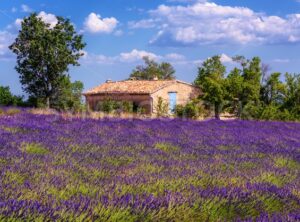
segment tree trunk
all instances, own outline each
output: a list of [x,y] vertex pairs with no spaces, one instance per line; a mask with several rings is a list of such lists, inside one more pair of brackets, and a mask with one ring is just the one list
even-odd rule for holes
[[215,107],[214,105],[215,111],[215,119],[220,120],[220,104],[219,103],[215,103]]
[[46,108],[49,109],[50,109],[50,97],[46,97]]

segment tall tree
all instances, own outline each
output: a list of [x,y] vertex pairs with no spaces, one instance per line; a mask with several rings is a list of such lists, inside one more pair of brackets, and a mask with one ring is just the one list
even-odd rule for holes
[[198,75],[194,83],[194,84],[198,86],[202,89],[203,93],[202,99],[207,102],[214,104],[215,114],[215,118],[220,119],[221,108],[225,98],[226,94],[225,82],[224,77],[226,70],[225,66],[221,62],[220,56],[214,56],[206,60],[198,70]]
[[[261,82],[262,76],[261,61],[259,57],[254,57],[250,60],[249,60],[242,56],[237,56],[232,59],[237,62],[241,65],[242,69],[242,76],[243,80],[242,85],[242,92],[239,97],[240,109],[242,111],[246,105],[251,103],[255,104],[259,103],[260,96]],[[241,112],[240,111],[238,114],[239,118],[241,114]]]
[[67,77],[69,68],[70,65],[79,66],[78,60],[84,54],[80,51],[84,48],[85,44],[82,39],[82,35],[77,34],[74,27],[69,20],[61,17],[57,17],[57,24],[53,27],[46,23],[34,13],[28,17],[24,18],[17,38],[10,48],[17,56],[17,62],[16,69],[20,75],[20,81],[23,86],[24,91],[28,93],[30,96],[44,100],[47,107],[49,108],[51,104],[51,100],[61,86],[60,81],[63,77]]
[[286,73],[285,75],[286,89],[285,100],[283,106],[284,108],[289,110],[296,118],[300,119],[300,74],[292,74]]
[[170,63],[163,62],[160,64],[156,62],[148,57],[143,57],[143,58],[145,65],[140,65],[135,68],[130,75],[131,78],[135,78],[139,80],[152,80],[155,78],[161,79],[162,80],[166,80],[175,79],[175,71],[173,67]]
[[285,85],[280,80],[281,73],[280,73],[276,72],[278,73],[273,73],[266,79],[265,83],[262,87],[261,89],[261,93],[262,101],[267,105],[282,105],[284,100],[285,90]]
[[229,101],[229,105],[230,109],[233,113],[239,114],[241,112],[240,109],[241,109],[240,104],[240,98],[242,97],[243,89],[243,85],[244,79],[242,75],[242,70],[238,69],[239,68],[234,68],[228,75],[225,82],[226,90],[226,100]]

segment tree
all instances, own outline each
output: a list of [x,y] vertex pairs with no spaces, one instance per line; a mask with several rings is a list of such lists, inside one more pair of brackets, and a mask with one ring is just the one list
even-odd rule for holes
[[261,98],[264,104],[269,105],[273,104],[274,105],[282,105],[284,100],[285,90],[285,85],[280,80],[281,73],[272,73],[266,80],[264,85],[262,86],[261,91]]
[[242,71],[240,69],[236,68],[234,68],[229,74],[226,79],[225,83],[226,89],[226,100],[229,101],[230,112],[238,114],[240,111],[240,107],[241,109],[239,102],[243,92],[243,85],[244,79],[242,75]]
[[207,102],[214,104],[215,114],[215,119],[220,119],[221,107],[224,101],[226,94],[225,82],[224,77],[226,70],[225,66],[221,63],[220,56],[214,56],[206,60],[198,70],[198,75],[194,83],[194,84],[202,89],[203,93],[202,99]]
[[294,117],[299,119],[300,117],[300,74],[291,74],[287,73],[285,74],[286,90],[285,97],[283,107],[284,108],[290,111],[290,112]]
[[241,71],[242,75],[241,76],[243,80],[242,84],[241,82],[242,91],[238,99],[240,108],[238,114],[239,117],[241,117],[241,114],[244,108],[249,103],[248,108],[251,104],[255,106],[259,103],[261,86],[262,72],[261,65],[261,61],[259,57],[255,57],[250,60],[247,59],[243,56],[237,56],[232,59],[237,62],[241,65],[242,69]]
[[175,79],[175,71],[173,67],[170,63],[163,62],[159,64],[153,60],[148,57],[143,57],[143,58],[145,65],[140,65],[135,68],[130,75],[131,78],[135,78],[139,80],[152,80],[156,78],[163,80]]
[[82,82],[80,81],[71,82],[69,77],[67,76],[61,78],[59,87],[56,94],[53,97],[53,101],[52,106],[57,109],[64,110],[68,110],[72,109],[74,111],[78,111],[81,109],[82,105],[82,92],[84,87]]
[[16,96],[12,94],[9,87],[8,86],[4,87],[5,86],[0,86],[0,105],[7,106],[14,106],[18,105],[19,106],[24,106],[23,97],[19,96]]
[[69,20],[61,17],[57,17],[57,24],[53,27],[46,23],[34,13],[28,17],[24,18],[18,35],[14,43],[9,47],[17,56],[17,62],[16,69],[20,76],[20,81],[23,86],[24,91],[28,93],[30,97],[41,98],[49,109],[57,92],[61,86],[60,83],[61,79],[68,76],[69,65],[79,66],[78,60],[84,54],[80,52],[85,46],[81,35],[76,34],[74,27]]

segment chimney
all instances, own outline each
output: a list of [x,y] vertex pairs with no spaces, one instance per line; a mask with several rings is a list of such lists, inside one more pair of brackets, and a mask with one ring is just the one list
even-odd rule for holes
[[107,83],[112,83],[112,80],[111,79],[107,79],[106,82]]

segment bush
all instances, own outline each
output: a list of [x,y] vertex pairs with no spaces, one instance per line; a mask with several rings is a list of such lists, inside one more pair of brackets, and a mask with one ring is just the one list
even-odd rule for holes
[[116,111],[124,112],[128,113],[132,113],[133,111],[133,103],[129,101],[116,101],[109,99],[108,99],[101,102],[100,101],[97,107],[97,110],[100,111],[107,113],[112,113]]
[[122,101],[122,108],[123,112],[130,113],[134,112],[133,111],[133,103],[128,101],[124,101],[123,103]]
[[164,102],[164,101],[162,97],[158,97],[158,101],[156,106],[155,107],[157,117],[164,117],[168,116],[168,112],[169,108],[168,103]]
[[181,118],[187,118],[196,119],[200,117],[200,116],[204,116],[206,115],[206,111],[202,104],[201,105],[199,101],[191,101],[184,106],[184,105],[177,105],[175,109],[175,115]]

